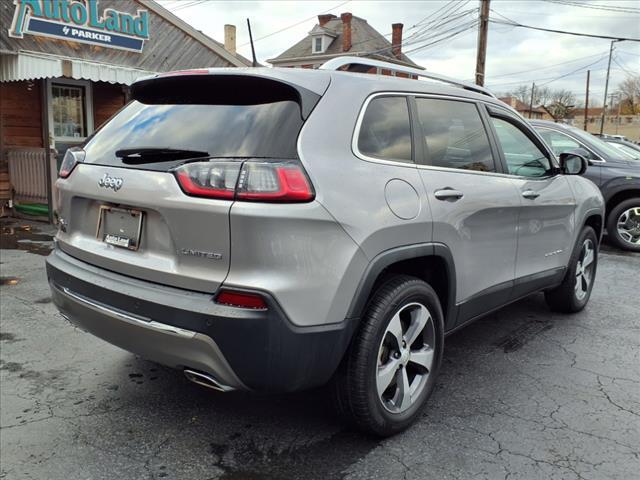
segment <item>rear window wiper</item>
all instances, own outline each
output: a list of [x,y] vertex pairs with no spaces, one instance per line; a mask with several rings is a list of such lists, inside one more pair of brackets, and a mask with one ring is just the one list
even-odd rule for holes
[[210,156],[208,152],[184,149],[180,149],[167,147],[134,147],[130,148],[120,149],[115,152],[116,157],[123,159],[123,163],[128,164],[138,164],[162,162],[184,159],[205,158]]

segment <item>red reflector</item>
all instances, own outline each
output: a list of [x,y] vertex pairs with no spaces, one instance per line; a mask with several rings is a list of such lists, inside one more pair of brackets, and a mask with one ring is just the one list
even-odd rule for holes
[[257,294],[246,293],[224,290],[219,293],[216,299],[216,303],[243,308],[267,310],[267,304],[261,296]]

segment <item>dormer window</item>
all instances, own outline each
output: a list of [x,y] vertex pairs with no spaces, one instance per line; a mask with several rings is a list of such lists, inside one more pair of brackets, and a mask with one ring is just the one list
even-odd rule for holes
[[316,25],[309,33],[311,40],[311,53],[316,54],[325,53],[328,49],[337,35],[333,30],[323,27]]

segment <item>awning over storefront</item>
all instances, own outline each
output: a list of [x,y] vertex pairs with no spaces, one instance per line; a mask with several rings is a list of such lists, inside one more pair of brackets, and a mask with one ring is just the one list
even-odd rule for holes
[[21,52],[17,53],[0,53],[0,82],[5,81],[31,80],[35,79],[64,77],[130,85],[139,77],[150,75],[156,72],[70,58],[29,52]]

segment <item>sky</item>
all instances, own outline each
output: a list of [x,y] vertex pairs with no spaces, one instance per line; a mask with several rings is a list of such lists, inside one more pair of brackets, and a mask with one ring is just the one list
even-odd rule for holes
[[[160,0],[161,4],[192,25],[220,42],[224,42],[224,24],[236,24],[238,52],[251,59],[246,18],[250,19],[258,61],[264,64],[306,36],[317,22],[317,14],[349,12],[364,19],[381,33],[390,38],[391,23],[404,23],[403,50],[412,60],[430,71],[473,82],[476,57],[477,27],[471,24],[477,16],[478,0],[367,1],[363,0],[291,1]],[[587,68],[591,70],[590,91],[590,105],[602,104],[610,40],[544,32],[490,22],[489,27],[485,85],[498,94],[506,93],[523,84],[570,90],[579,102],[584,100]],[[583,33],[640,39],[640,0],[491,0],[491,20],[509,20],[532,26]],[[610,82],[609,93],[630,74],[640,75],[640,42],[625,41],[615,43]],[[450,23],[437,27],[443,17],[463,14],[467,15],[449,18]],[[462,33],[447,39],[443,38],[458,30]],[[580,5],[562,5],[557,2],[576,4]]]

